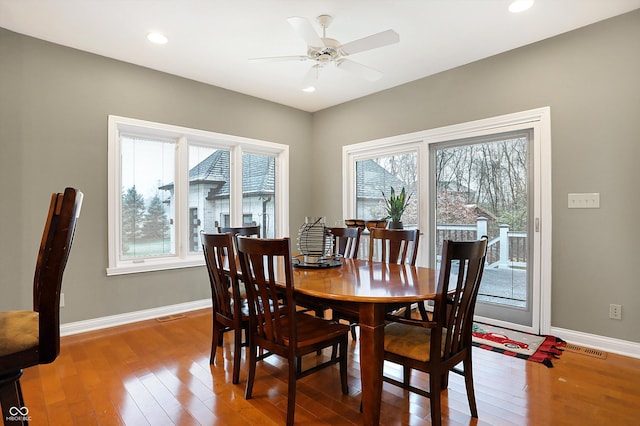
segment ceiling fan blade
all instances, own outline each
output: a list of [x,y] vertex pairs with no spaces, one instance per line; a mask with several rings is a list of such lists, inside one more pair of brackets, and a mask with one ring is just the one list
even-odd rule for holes
[[319,78],[319,74],[321,66],[318,64],[312,66],[306,74],[303,80],[302,84],[303,88],[306,88],[311,86],[315,86]]
[[352,41],[341,46],[340,50],[342,51],[344,55],[349,55],[372,49],[385,46],[399,42],[399,35],[393,30],[387,30],[376,34]]
[[249,60],[256,61],[268,61],[272,62],[291,61],[304,61],[310,58],[307,57],[309,56],[295,55],[293,56],[283,56],[269,57],[265,57],[249,58]]
[[307,46],[316,47],[323,47],[324,43],[306,18],[298,17],[291,17],[286,19],[299,36],[306,42]]
[[364,78],[369,81],[375,81],[381,78],[383,74],[379,71],[356,62],[347,59],[343,59],[336,63],[337,68],[347,71],[360,76]]

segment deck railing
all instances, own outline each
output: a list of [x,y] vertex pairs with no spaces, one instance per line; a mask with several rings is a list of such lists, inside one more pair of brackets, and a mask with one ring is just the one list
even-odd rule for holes
[[[499,235],[489,239],[487,250],[487,264],[492,267],[509,266],[525,266],[527,261],[528,253],[527,232],[510,231],[508,225],[500,225],[499,230]],[[472,240],[477,239],[487,234],[487,218],[479,217],[475,224],[465,225],[437,225],[436,246],[438,249],[438,257],[444,239],[457,240]]]
[[[527,233],[518,231],[510,231],[508,225],[499,225],[499,235],[489,239],[487,250],[487,267],[525,267],[528,255]],[[460,225],[446,224],[437,226],[436,241],[437,252],[436,255],[438,262],[440,257],[443,241],[446,239],[458,241],[474,240],[488,234],[487,225],[487,219],[483,217],[478,217],[476,224]],[[369,243],[369,232],[365,229],[361,236],[358,258],[363,259],[368,259]]]

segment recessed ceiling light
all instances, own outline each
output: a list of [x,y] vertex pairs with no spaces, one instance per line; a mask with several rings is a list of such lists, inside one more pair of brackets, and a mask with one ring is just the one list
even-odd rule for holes
[[534,4],[534,0],[515,0],[510,4],[509,9],[509,11],[513,13],[517,13],[522,12],[528,9]]
[[316,90],[314,86],[311,86],[307,87],[301,90],[308,93],[314,92]]
[[152,42],[158,44],[165,44],[168,42],[168,38],[162,34],[156,32],[152,32],[147,35],[147,39]]

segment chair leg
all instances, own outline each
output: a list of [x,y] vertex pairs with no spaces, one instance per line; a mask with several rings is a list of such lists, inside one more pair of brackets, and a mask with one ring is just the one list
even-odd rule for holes
[[288,370],[288,394],[287,409],[287,413],[286,426],[293,426],[294,424],[295,407],[296,393],[296,384],[297,372],[299,368],[298,366],[301,361],[298,357],[293,358],[295,359],[289,361]]
[[410,384],[411,370],[412,369],[407,366],[403,366],[403,382],[405,386],[409,386]]
[[234,350],[233,369],[232,384],[239,384],[239,379],[241,358],[242,338],[242,328],[234,329]]
[[250,341],[247,348],[248,358],[248,374],[245,392],[245,399],[251,399],[253,386],[255,375],[257,360],[257,347]]
[[404,311],[404,316],[406,319],[410,319],[412,314],[412,309],[411,304],[409,304],[405,306]]
[[350,324],[350,328],[352,340],[356,341],[357,340],[356,329],[356,324],[354,323],[352,324]]
[[467,393],[468,400],[472,417],[477,418],[478,415],[475,397],[474,388],[472,369],[472,361],[470,356],[466,357],[463,362],[465,382]]
[[[0,404],[2,408],[2,416],[5,425],[28,425],[28,417],[20,412],[14,412],[14,410],[22,410],[25,406],[20,383],[20,378],[22,375],[22,370],[17,372],[0,378]],[[13,420],[6,420],[10,418]]]
[[426,310],[425,303],[426,302],[418,302],[418,309],[422,320],[425,321],[429,321],[429,316]]
[[343,395],[348,395],[349,389],[348,391],[347,370],[347,343],[348,341],[346,335],[340,343],[340,371],[342,390]]
[[[325,310],[321,308],[316,308],[315,311],[315,315],[316,317],[324,319],[325,315]],[[316,353],[318,356],[321,355],[322,351],[321,350],[317,350]],[[301,365],[300,368],[301,370]]]
[[210,356],[210,364],[213,365],[215,361],[217,346],[221,346],[220,338],[222,335],[219,328],[218,324],[214,320],[213,324],[212,333],[211,355]]
[[441,390],[445,391],[448,387],[449,371],[444,372],[441,379]]
[[442,417],[441,408],[441,375],[437,374],[430,374],[429,383],[430,381],[430,390],[429,388],[430,396],[430,400],[431,418],[432,426],[441,426],[441,415]]

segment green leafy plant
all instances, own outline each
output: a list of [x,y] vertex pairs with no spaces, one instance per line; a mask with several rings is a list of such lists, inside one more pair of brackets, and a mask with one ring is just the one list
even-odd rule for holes
[[385,208],[388,215],[382,220],[387,220],[389,219],[394,222],[400,222],[403,214],[411,198],[412,194],[407,196],[404,186],[398,195],[396,193],[393,187],[391,187],[389,198],[385,195],[384,191],[381,191],[385,201]]

